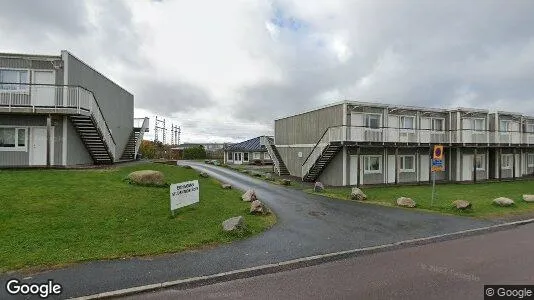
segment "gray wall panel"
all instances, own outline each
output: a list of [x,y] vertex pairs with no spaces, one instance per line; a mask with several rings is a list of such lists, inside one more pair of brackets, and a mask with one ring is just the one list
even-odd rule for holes
[[[309,154],[313,148],[309,147],[278,147],[277,149],[285,164],[288,170],[292,176],[302,177],[302,165]],[[298,152],[302,152],[302,157],[298,157]]]
[[93,161],[87,149],[75,130],[74,126],[69,119],[67,127],[67,165],[80,165],[93,164]]
[[129,136],[133,128],[133,119],[134,99],[133,95],[110,80],[68,52],[67,58],[68,72],[68,84],[81,86],[93,92],[102,111],[104,117],[111,131],[116,144],[116,157],[119,158],[122,154],[125,147],[128,141]]

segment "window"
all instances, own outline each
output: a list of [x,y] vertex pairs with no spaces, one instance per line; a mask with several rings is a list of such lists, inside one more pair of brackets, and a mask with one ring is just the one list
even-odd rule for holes
[[527,167],[534,167],[534,154],[528,154],[527,157]]
[[432,119],[432,130],[435,131],[444,131],[444,119]]
[[475,159],[476,170],[485,170],[485,155],[483,154],[477,154],[477,155]]
[[373,173],[381,173],[381,156],[375,155],[377,156],[364,156],[364,173],[368,174]]
[[485,120],[483,119],[473,119],[473,129],[476,131],[484,131],[485,129]]
[[380,122],[381,116],[376,114],[366,114],[365,117],[365,125],[367,128],[371,128],[378,129],[380,126]]
[[532,124],[527,124],[526,127],[526,132],[530,133],[534,133],[534,123]]
[[0,82],[3,84],[0,84],[0,90],[11,90],[15,91],[20,90],[27,90],[29,81],[29,74],[28,70],[20,70],[4,69],[0,69]]
[[227,153],[227,158],[228,160],[232,160],[232,153],[230,152]]
[[248,161],[249,159],[248,160],[249,153],[247,152],[246,151],[243,155],[243,159],[244,161]]
[[503,131],[507,132],[511,130],[511,122],[508,120],[500,120],[500,126],[499,130],[502,131]]
[[27,137],[27,130],[24,128],[0,128],[0,149],[16,151],[26,151]]
[[400,171],[403,172],[415,172],[415,156],[409,155],[405,155],[407,156],[399,156],[400,160]]
[[253,154],[253,159],[261,159],[261,153],[255,152]]
[[513,160],[513,154],[503,154],[501,160],[501,169],[510,169],[512,168]]
[[264,159],[268,160],[272,159],[271,158],[268,152],[265,152],[264,155]]
[[415,129],[415,117],[411,116],[401,116],[400,119],[400,128],[405,129]]

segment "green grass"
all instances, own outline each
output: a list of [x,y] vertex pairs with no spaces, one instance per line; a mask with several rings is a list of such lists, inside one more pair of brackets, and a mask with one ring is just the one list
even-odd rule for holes
[[[176,252],[228,242],[261,232],[275,223],[275,216],[255,216],[248,214],[249,204],[240,200],[241,192],[234,190],[224,190],[213,178],[200,178],[195,170],[168,165],[151,163],[133,166],[90,170],[16,170],[0,171],[0,238],[0,272],[19,269],[40,269],[88,260],[96,260]],[[122,181],[132,170],[151,169],[163,171],[169,184],[190,180],[198,179],[200,184],[200,203],[178,210],[175,218],[171,217],[169,205],[169,188],[135,186]],[[242,214],[248,229],[238,236],[222,232],[221,223],[225,219]]]
[[[522,194],[534,194],[534,181],[518,181],[514,182],[504,182],[469,184],[450,184],[436,185],[436,195],[432,207],[431,202],[432,187],[428,185],[422,186],[369,187],[369,188],[362,187],[362,191],[369,197],[365,202],[389,206],[396,206],[396,198],[403,196],[411,198],[417,203],[417,209],[428,210],[446,214],[451,214],[476,217],[491,218],[517,214],[530,213],[534,213],[534,203],[527,203],[522,200]],[[351,191],[350,187],[339,188],[328,187],[321,193],[316,193],[334,198],[343,199],[349,199]],[[451,206],[452,201],[459,199],[466,200],[472,203],[472,209],[467,211],[459,211]],[[492,200],[500,196],[509,198],[515,201],[515,205],[511,207],[499,207],[492,204]],[[312,189],[305,190],[310,193],[314,193]]]

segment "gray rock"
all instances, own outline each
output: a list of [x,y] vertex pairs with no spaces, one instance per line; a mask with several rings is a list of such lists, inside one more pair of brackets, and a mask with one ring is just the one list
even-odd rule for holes
[[523,196],[523,200],[526,202],[534,202],[534,195],[530,195],[526,194],[524,195]]
[[201,176],[199,177],[207,178],[210,176],[205,172],[201,172],[199,175]]
[[165,185],[165,178],[163,173],[159,171],[151,170],[141,170],[130,173],[127,177],[130,183],[142,185],[148,185],[161,186]]
[[270,213],[270,210],[267,208],[265,206],[261,201],[257,200],[253,201],[251,203],[250,213],[252,214],[265,215]]
[[211,161],[206,159],[204,162],[207,164],[210,164],[211,162]]
[[463,210],[468,209],[472,207],[472,204],[469,202],[465,200],[456,200],[452,202],[452,204],[456,209]]
[[220,186],[224,189],[232,189],[232,186],[229,184],[223,184]]
[[353,187],[352,189],[350,198],[353,200],[355,200],[362,201],[367,199],[366,193],[365,195],[358,187]]
[[247,202],[251,202],[257,200],[257,197],[254,190],[251,189],[251,190],[246,191],[242,196],[242,200]]
[[242,216],[236,216],[238,217],[233,217],[226,220],[222,222],[223,231],[228,232],[234,231],[237,230],[244,228],[244,220]]
[[264,176],[265,180],[269,181],[273,181],[274,179],[273,174],[271,173],[268,173],[264,174]]
[[191,169],[193,168],[189,165],[183,165],[182,167],[186,169]]
[[281,182],[281,184],[287,186],[291,185],[291,180],[286,179],[282,179]]
[[416,206],[416,202],[410,198],[404,197],[399,197],[396,202],[398,206],[404,207],[413,208]]
[[502,207],[506,207],[511,206],[515,204],[513,200],[505,197],[500,197],[493,200],[493,202],[494,204]]
[[324,185],[320,182],[315,182],[314,187],[314,192],[320,192],[324,191]]

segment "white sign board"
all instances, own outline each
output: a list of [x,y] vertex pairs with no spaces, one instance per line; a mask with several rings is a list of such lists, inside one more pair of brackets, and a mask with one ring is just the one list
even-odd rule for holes
[[171,212],[179,208],[183,207],[199,202],[199,184],[197,179],[193,181],[189,181],[170,185],[170,200]]

